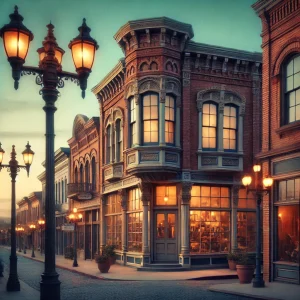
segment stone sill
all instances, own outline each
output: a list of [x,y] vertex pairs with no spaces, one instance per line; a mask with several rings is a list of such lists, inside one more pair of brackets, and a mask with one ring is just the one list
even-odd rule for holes
[[295,121],[297,122],[294,122],[290,124],[282,126],[275,131],[276,133],[280,135],[280,137],[285,133],[300,129],[300,121]]

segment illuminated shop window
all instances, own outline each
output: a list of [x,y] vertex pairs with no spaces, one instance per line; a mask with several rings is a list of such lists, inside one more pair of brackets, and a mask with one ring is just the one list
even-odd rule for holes
[[157,186],[156,189],[156,205],[159,206],[168,205],[173,205],[173,206],[177,205],[176,188],[176,186]]
[[140,198],[139,190],[137,188],[128,190],[128,194],[127,207],[128,211],[127,215],[128,233],[127,239],[129,240],[127,245],[128,251],[138,252],[142,252],[142,223],[143,219],[142,204]]

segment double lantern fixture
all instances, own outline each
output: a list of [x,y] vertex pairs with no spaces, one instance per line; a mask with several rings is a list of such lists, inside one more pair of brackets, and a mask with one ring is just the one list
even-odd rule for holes
[[[39,68],[23,66],[27,55],[30,43],[34,37],[31,31],[22,23],[23,17],[18,12],[18,8],[16,5],[15,8],[14,13],[9,16],[11,20],[9,24],[3,26],[0,30],[0,35],[3,39],[5,51],[12,68],[12,76],[15,81],[14,84],[15,89],[18,89],[19,81],[22,71],[29,72],[29,74],[43,74],[43,69],[49,68],[49,65],[56,67],[57,74],[60,79],[64,78],[67,79],[69,78],[79,84],[82,91],[82,98],[85,98],[85,91],[87,87],[87,79],[91,71],[94,62],[95,52],[99,47],[96,40],[93,39],[90,35],[91,30],[86,24],[86,19],[83,19],[83,23],[78,29],[80,33],[70,42],[68,46],[71,50],[73,59],[77,74],[62,71],[62,59],[65,52],[62,48],[59,47],[54,36],[53,31],[54,27],[51,23],[47,25],[48,30],[48,34],[43,42],[43,47],[39,48],[37,51],[39,55]],[[40,84],[43,82],[38,83],[38,78],[36,83]],[[55,85],[55,77],[53,83]],[[62,86],[57,87],[63,87],[63,83]]]

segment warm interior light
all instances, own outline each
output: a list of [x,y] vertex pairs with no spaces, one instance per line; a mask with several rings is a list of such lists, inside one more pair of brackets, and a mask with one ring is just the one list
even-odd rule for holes
[[17,57],[23,59],[24,61],[26,57],[28,52],[30,37],[29,39],[29,34],[27,34],[13,30],[9,31],[4,32],[4,36],[3,37],[5,50],[8,58]]
[[3,158],[5,152],[2,148],[1,145],[2,145],[0,142],[0,166],[2,164]]
[[263,185],[267,188],[271,187],[273,183],[273,179],[272,178],[267,176],[267,177],[263,179]]
[[34,155],[34,152],[30,149],[31,147],[28,142],[26,146],[26,148],[22,153],[25,165],[28,166],[30,166],[32,163]]
[[281,218],[282,216],[281,212],[280,214],[279,212],[278,217]]
[[78,217],[80,219],[82,219],[83,215],[81,214],[79,214]]
[[36,225],[35,224],[31,224],[29,227],[31,228],[29,229],[35,229],[36,227]]
[[95,53],[95,47],[93,44],[83,41],[79,41],[81,42],[72,45],[71,49],[74,62],[75,66],[76,69],[83,68],[91,69],[93,65]]
[[74,219],[75,215],[74,217],[74,214],[70,214],[69,217],[69,219]]
[[245,187],[249,186],[251,184],[252,180],[251,176],[246,175],[246,177],[245,175],[242,179],[242,182]]
[[167,202],[168,200],[168,194],[169,190],[168,192],[168,187],[165,187],[165,191],[164,202]]
[[77,213],[77,208],[73,208],[73,213]]
[[258,165],[254,165],[253,168],[254,172],[260,172],[261,170],[261,166],[257,164]]

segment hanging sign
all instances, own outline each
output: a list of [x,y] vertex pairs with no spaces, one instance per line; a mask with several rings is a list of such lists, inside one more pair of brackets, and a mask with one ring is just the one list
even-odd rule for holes
[[61,226],[61,230],[64,231],[74,231],[74,224],[64,224]]

